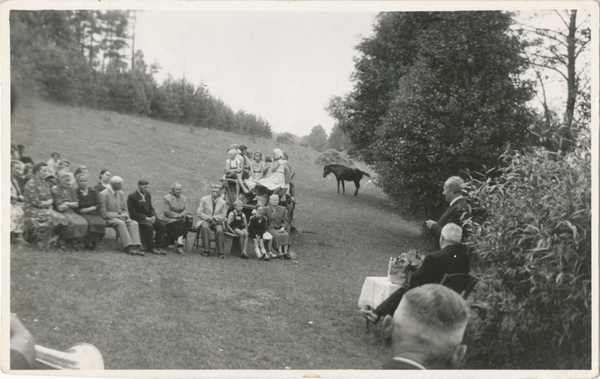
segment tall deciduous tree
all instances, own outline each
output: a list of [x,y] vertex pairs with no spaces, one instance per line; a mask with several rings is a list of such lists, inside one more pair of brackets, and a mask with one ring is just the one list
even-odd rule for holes
[[324,128],[320,125],[315,125],[311,130],[310,134],[306,138],[306,142],[315,150],[321,152],[328,148],[328,137],[326,132]]
[[[558,10],[543,12],[538,12],[532,17],[521,16],[526,19],[518,24],[526,46],[525,51],[540,86],[538,97],[544,109],[545,130],[537,130],[540,139],[546,139],[548,134],[553,134],[556,139],[564,138],[574,140],[578,130],[582,127],[588,127],[591,120],[590,107],[590,79],[589,72],[590,58],[589,54],[591,37],[590,28],[590,15],[584,11],[572,10]],[[546,88],[556,75],[565,84],[566,92],[562,112],[562,122],[553,122],[553,110],[548,103]],[[546,26],[536,26],[536,21],[541,19],[546,20]],[[560,142],[558,148],[562,147]]]
[[343,101],[347,118],[344,123],[357,154],[373,165],[381,177],[384,190],[407,206],[428,208],[434,213],[442,207],[441,188],[445,179],[464,170],[480,169],[482,165],[494,166],[507,144],[520,145],[525,139],[526,131],[531,121],[530,112],[524,105],[531,97],[531,84],[518,80],[527,62],[521,57],[519,39],[510,33],[511,15],[503,12],[431,12],[427,13],[384,13],[378,17],[374,36],[363,41],[357,48],[361,54],[356,61],[355,90]]

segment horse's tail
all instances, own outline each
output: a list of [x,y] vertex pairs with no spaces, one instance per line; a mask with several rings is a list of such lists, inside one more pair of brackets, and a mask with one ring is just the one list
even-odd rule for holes
[[368,173],[361,170],[361,171],[363,174],[364,175],[371,179],[372,179],[372,176]]

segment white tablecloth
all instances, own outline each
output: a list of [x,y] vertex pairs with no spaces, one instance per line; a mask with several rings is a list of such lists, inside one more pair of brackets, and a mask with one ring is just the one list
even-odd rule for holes
[[368,305],[374,308],[378,306],[383,301],[393,292],[400,288],[400,286],[392,283],[387,276],[383,277],[370,276],[365,279],[358,302],[358,306],[362,308]]

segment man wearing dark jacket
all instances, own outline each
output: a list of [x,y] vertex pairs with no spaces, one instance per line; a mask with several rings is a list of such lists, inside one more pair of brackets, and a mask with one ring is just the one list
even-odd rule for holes
[[[443,187],[443,194],[446,200],[450,203],[449,207],[437,222],[430,220],[425,221],[428,231],[432,236],[436,242],[439,241],[442,228],[449,223],[453,223],[462,227],[463,227],[463,221],[471,215],[471,208],[463,197],[462,190],[464,182],[461,178],[457,176],[448,178]],[[462,237],[466,237],[464,232]]]
[[393,317],[389,315],[384,318],[382,332],[384,340],[391,340],[392,358],[383,365],[381,369],[412,370],[443,369],[452,369],[459,368],[465,355],[467,347],[461,344],[469,317],[469,309],[464,300],[452,290],[438,284],[428,284],[412,289],[406,293]]
[[360,310],[364,317],[373,323],[377,323],[381,316],[389,315],[393,315],[405,293],[410,289],[429,283],[440,283],[445,274],[464,273],[469,273],[470,267],[466,246],[461,244],[462,230],[457,224],[449,223],[444,226],[441,233],[440,242],[441,250],[427,255],[419,268],[412,276],[409,283],[404,285],[394,292],[375,309],[364,309]]
[[149,182],[143,179],[138,181],[138,189],[128,196],[127,203],[131,219],[138,221],[141,240],[147,251],[154,254],[163,255],[167,255],[164,250],[166,227],[165,223],[157,217],[156,213],[152,205],[151,195],[148,191]]

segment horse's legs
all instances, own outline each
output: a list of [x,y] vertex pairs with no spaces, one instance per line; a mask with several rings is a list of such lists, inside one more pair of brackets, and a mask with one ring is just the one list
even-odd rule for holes
[[355,183],[356,189],[354,195],[355,196],[357,196],[360,186],[360,180],[358,181],[353,182]]
[[343,192],[344,196],[345,194],[345,184],[343,178],[341,181]]
[[340,181],[336,176],[337,184],[337,194],[339,194],[340,186]]

